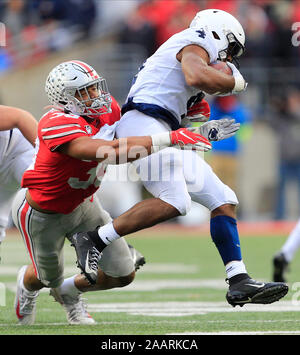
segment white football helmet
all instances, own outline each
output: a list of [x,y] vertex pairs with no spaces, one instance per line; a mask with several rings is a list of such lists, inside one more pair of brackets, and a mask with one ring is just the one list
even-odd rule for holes
[[[98,75],[96,71],[89,65],[81,61],[73,60],[72,61],[64,62],[55,67],[49,74],[46,81],[45,89],[50,103],[59,109],[66,110],[77,115],[84,115],[92,118],[99,115],[109,113],[111,112],[111,104],[112,100],[107,85],[106,80]],[[88,90],[91,85],[96,85],[98,92],[98,96],[95,98],[90,97]],[[86,93],[85,101],[83,98],[82,93]]]
[[245,48],[245,34],[242,26],[236,18],[230,14],[224,11],[216,9],[209,9],[198,12],[190,24],[190,28],[202,29],[211,33],[218,51],[218,60],[226,61],[229,56],[236,60],[236,58],[241,56],[244,52]]

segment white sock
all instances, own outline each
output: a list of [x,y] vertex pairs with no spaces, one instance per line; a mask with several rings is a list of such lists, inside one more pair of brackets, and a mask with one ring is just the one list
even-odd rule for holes
[[58,289],[61,294],[67,294],[74,297],[81,293],[81,292],[75,285],[75,277],[78,275],[74,275],[74,276],[68,278],[64,280],[60,287]]
[[98,234],[101,240],[107,245],[108,245],[120,237],[115,230],[112,222],[109,223],[103,226],[98,229]]
[[285,257],[288,262],[292,262],[291,261],[293,258],[295,253],[298,249],[300,246],[300,219],[290,234],[288,238],[284,244],[281,250]]
[[242,260],[240,261],[233,261],[228,263],[225,267],[228,279],[238,274],[245,273],[247,273],[245,265]]

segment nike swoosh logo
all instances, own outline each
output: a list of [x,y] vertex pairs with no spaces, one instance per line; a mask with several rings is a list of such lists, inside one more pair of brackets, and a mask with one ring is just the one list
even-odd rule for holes
[[245,284],[245,285],[254,287],[259,288],[261,288],[265,286],[265,285],[263,282],[261,285],[251,284]]
[[107,237],[104,238],[110,243],[113,242]]
[[91,251],[88,251],[85,265],[85,271],[88,273],[93,274],[97,274],[97,271],[92,269],[90,269],[89,264],[89,252]]
[[191,137],[187,136],[184,132],[181,132],[179,133],[193,142],[195,142]]
[[235,301],[235,304],[242,304],[251,302],[251,298],[249,296],[248,299],[241,301]]

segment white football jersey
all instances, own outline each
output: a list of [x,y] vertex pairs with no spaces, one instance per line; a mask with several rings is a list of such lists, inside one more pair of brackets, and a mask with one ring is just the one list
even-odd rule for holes
[[169,113],[180,123],[182,117],[187,113],[187,103],[198,95],[200,90],[196,88],[188,86],[185,79],[180,62],[175,58],[179,51],[185,47],[192,44],[198,45],[205,49],[209,55],[210,59],[210,63],[217,60],[218,52],[211,34],[201,29],[189,28],[174,35],[169,39],[145,62],[136,76],[135,81],[128,94],[127,103],[123,106],[122,113],[128,111],[128,102],[138,103],[147,105],[139,105],[139,109],[131,105],[130,109],[137,109],[150,116],[159,118],[156,114],[156,105]]
[[13,199],[17,191],[20,187],[21,179],[24,172],[30,164],[34,155],[34,149],[30,143],[29,143],[18,129],[14,129],[12,130],[0,131],[0,242],[2,242],[5,236],[5,230],[9,222],[9,216]]
[[12,138],[13,130],[8,130],[4,131],[0,131],[0,166],[3,165],[3,161],[5,160],[5,156],[10,142]]
[[9,184],[12,180],[16,179],[20,183],[23,172],[28,167],[31,162],[34,155],[34,149],[30,143],[29,143],[18,129],[14,129],[12,130],[0,131],[0,184],[2,189],[5,184]]

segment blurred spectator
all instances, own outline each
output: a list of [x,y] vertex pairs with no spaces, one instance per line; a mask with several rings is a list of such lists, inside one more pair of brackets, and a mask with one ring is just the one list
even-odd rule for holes
[[245,57],[257,60],[259,60],[261,64],[266,64],[271,55],[270,52],[271,41],[265,39],[270,37],[271,35],[270,21],[264,10],[259,6],[250,4],[244,9],[245,15],[243,22],[244,29],[247,37],[246,42],[246,46]]
[[271,56],[277,60],[277,63],[272,63],[281,66],[288,66],[296,64],[299,60],[299,53],[297,48],[292,45],[291,40],[293,33],[292,34],[293,11],[293,2],[289,1],[277,1],[273,2],[269,9],[269,16],[272,23],[274,27],[270,40],[271,46]]
[[240,100],[237,96],[227,96],[223,97],[215,97],[211,104],[211,120],[226,118],[232,118],[242,125],[241,126],[237,134],[230,138],[217,142],[213,142],[213,147],[211,155],[209,158],[209,162],[214,171],[221,180],[235,191],[238,191],[238,177],[239,157],[241,153],[241,147],[243,142],[248,138],[251,133],[251,116],[250,112]]
[[70,13],[70,7],[68,8],[68,0],[64,1],[56,0],[40,0],[38,1],[36,10],[37,10],[39,17],[43,24],[48,22],[49,21],[66,21],[68,16],[68,9]]
[[[6,51],[1,54],[1,68],[4,69],[12,66],[24,66],[35,63],[45,56],[47,52],[62,50],[67,48],[75,42],[83,39],[87,40],[91,34],[97,14],[97,8],[94,0],[32,0],[28,1],[22,0],[8,0],[4,2],[0,2],[0,21],[6,25],[7,41]],[[8,64],[7,59],[11,59]]]
[[21,33],[26,24],[26,15],[27,13],[26,8],[26,4],[24,0],[9,0],[6,2],[6,6],[7,7],[3,8],[3,15],[1,16],[1,20],[5,25],[7,29],[11,35],[16,35],[20,33]]
[[145,59],[152,55],[156,49],[156,30],[152,23],[150,22],[141,15],[141,4],[127,17],[124,20],[121,26],[119,33],[119,42],[122,44],[132,44],[141,46],[145,51]]
[[67,30],[70,32],[77,32],[78,34],[76,39],[86,39],[90,36],[97,14],[97,8],[95,4],[95,0],[63,0],[65,1],[57,0],[40,0],[38,7],[39,15],[44,24],[47,24],[55,22],[58,28]]
[[300,202],[300,116],[300,91],[295,88],[282,88],[281,92],[273,98],[271,102],[269,122],[276,135],[279,152],[278,179],[277,200],[274,213],[275,215],[275,219],[280,220],[286,218],[286,197],[287,187],[294,182],[297,184],[299,197],[298,199]]
[[190,0],[149,0],[142,3],[140,9],[140,14],[146,19],[151,22],[156,29],[156,46],[159,47],[163,43],[171,36],[176,33],[187,28],[195,15],[200,9],[196,1]]
[[192,20],[198,11],[200,11],[199,7],[197,6],[195,2],[188,0],[176,0],[173,10],[170,15],[169,21],[164,24],[158,28],[158,32],[157,39],[158,45],[163,43],[176,33],[188,28]]
[[239,0],[210,0],[206,2],[206,8],[214,8],[229,12],[230,13],[234,14],[232,15],[237,15],[237,10],[239,5],[241,1]]
[[4,47],[0,47],[0,75],[1,73],[1,72],[5,72],[7,70],[12,67],[13,63],[12,64],[12,60],[8,52]]
[[81,36],[77,39],[83,39],[85,40],[90,37],[92,29],[94,25],[95,20],[97,16],[97,8],[95,4],[95,0],[66,0],[62,2],[68,3],[67,4],[68,9],[67,13],[67,17],[68,25],[77,29]]

